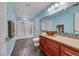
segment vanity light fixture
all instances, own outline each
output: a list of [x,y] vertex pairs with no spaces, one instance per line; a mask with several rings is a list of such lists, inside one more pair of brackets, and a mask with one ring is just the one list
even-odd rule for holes
[[52,4],[51,9],[54,9],[54,6]]
[[55,6],[56,9],[59,5],[59,3],[56,3]]
[[66,3],[64,2],[60,2],[60,5],[64,5]]
[[54,9],[54,8],[53,4],[52,6],[48,8],[48,12],[49,12]]
[[48,12],[52,11],[51,10],[51,8],[48,8]]
[[48,12],[49,12],[54,9],[58,7],[59,5],[59,3],[55,3],[55,5],[52,5],[52,6],[48,8]]
[[63,2],[57,3],[59,2],[56,3],[50,7],[48,8],[48,12],[49,12],[54,9],[59,7],[60,6],[65,4],[65,2]]

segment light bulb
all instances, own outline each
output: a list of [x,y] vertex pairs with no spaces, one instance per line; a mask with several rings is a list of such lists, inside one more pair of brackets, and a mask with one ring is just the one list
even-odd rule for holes
[[52,9],[48,8],[48,12],[52,11],[50,10]]
[[58,7],[60,5],[57,3],[56,2],[55,7]]
[[54,9],[54,6],[52,4],[51,9]]
[[64,5],[66,3],[64,2],[60,2],[60,5]]

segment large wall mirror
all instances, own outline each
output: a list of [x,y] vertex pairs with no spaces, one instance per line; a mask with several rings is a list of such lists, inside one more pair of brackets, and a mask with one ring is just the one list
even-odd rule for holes
[[40,22],[41,26],[41,31],[53,31],[53,25],[52,27],[53,23],[52,25],[52,18],[51,20],[50,16],[48,16],[43,18],[42,18]]

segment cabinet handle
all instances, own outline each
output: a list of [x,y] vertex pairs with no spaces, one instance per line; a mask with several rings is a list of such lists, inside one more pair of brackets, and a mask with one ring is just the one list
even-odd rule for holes
[[75,56],[75,55],[67,51],[65,51],[65,55],[66,54],[69,56]]

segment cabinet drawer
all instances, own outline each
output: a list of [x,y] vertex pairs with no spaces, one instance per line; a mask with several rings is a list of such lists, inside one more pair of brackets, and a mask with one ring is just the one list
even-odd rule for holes
[[48,39],[47,41],[46,39],[47,44],[52,46],[53,47],[57,48],[58,50],[59,48],[59,44],[58,43],[53,41],[53,40]]
[[42,36],[40,36],[40,41],[39,39],[40,43],[45,44],[46,40],[46,38]]
[[63,53],[69,56],[79,56],[79,53],[74,51],[74,50],[69,49],[71,48],[66,47],[63,45],[60,46],[61,54]]

